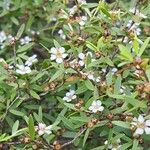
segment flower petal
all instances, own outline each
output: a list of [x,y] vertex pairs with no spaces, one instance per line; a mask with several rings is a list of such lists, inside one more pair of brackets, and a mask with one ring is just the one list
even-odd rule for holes
[[144,133],[144,129],[140,128],[137,128],[135,132],[135,135],[142,135]]
[[57,53],[57,49],[54,47],[52,47],[50,51],[51,53],[56,54]]
[[147,125],[145,126],[150,126],[150,120],[146,120],[145,124]]
[[139,115],[138,120],[138,122],[143,123],[144,123],[144,117],[141,115]]
[[83,53],[79,53],[78,57],[82,60],[85,58],[85,54]]
[[145,128],[145,133],[148,134],[150,134],[150,128],[148,127]]
[[101,105],[98,110],[101,111],[105,110],[104,109],[103,105],[102,107]]
[[58,58],[57,57],[56,62],[60,64],[61,62],[62,64],[63,60],[62,58]]
[[57,59],[56,58],[56,55],[52,54],[50,59],[53,60]]

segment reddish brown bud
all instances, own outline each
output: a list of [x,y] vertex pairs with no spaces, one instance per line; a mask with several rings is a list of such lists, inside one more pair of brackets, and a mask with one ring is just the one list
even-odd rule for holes
[[108,125],[109,128],[113,128],[113,126],[112,122],[109,122]]

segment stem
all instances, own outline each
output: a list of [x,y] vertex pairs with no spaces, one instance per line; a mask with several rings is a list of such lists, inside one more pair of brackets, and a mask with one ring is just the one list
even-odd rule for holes
[[86,131],[86,128],[83,129],[78,133],[77,134],[74,138],[74,139],[68,142],[63,144],[61,147],[62,148],[71,144],[79,137]]

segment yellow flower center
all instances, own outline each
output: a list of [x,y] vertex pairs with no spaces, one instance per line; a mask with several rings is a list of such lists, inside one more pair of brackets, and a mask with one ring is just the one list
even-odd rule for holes
[[137,125],[137,128],[145,128],[145,123],[141,123]]
[[59,49],[58,49],[56,54],[57,58],[62,58],[62,54]]

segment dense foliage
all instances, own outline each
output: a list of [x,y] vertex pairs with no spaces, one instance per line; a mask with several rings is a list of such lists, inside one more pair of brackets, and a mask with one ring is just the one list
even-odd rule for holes
[[53,149],[58,150],[62,149],[89,150],[105,150],[109,149],[114,150],[148,150],[150,146],[150,68],[149,60],[150,56],[149,50],[150,32],[150,4],[148,0],[134,0],[129,2],[125,0],[116,0],[109,4],[102,0],[97,3],[88,3],[84,0],[4,0],[0,2],[0,149]]

